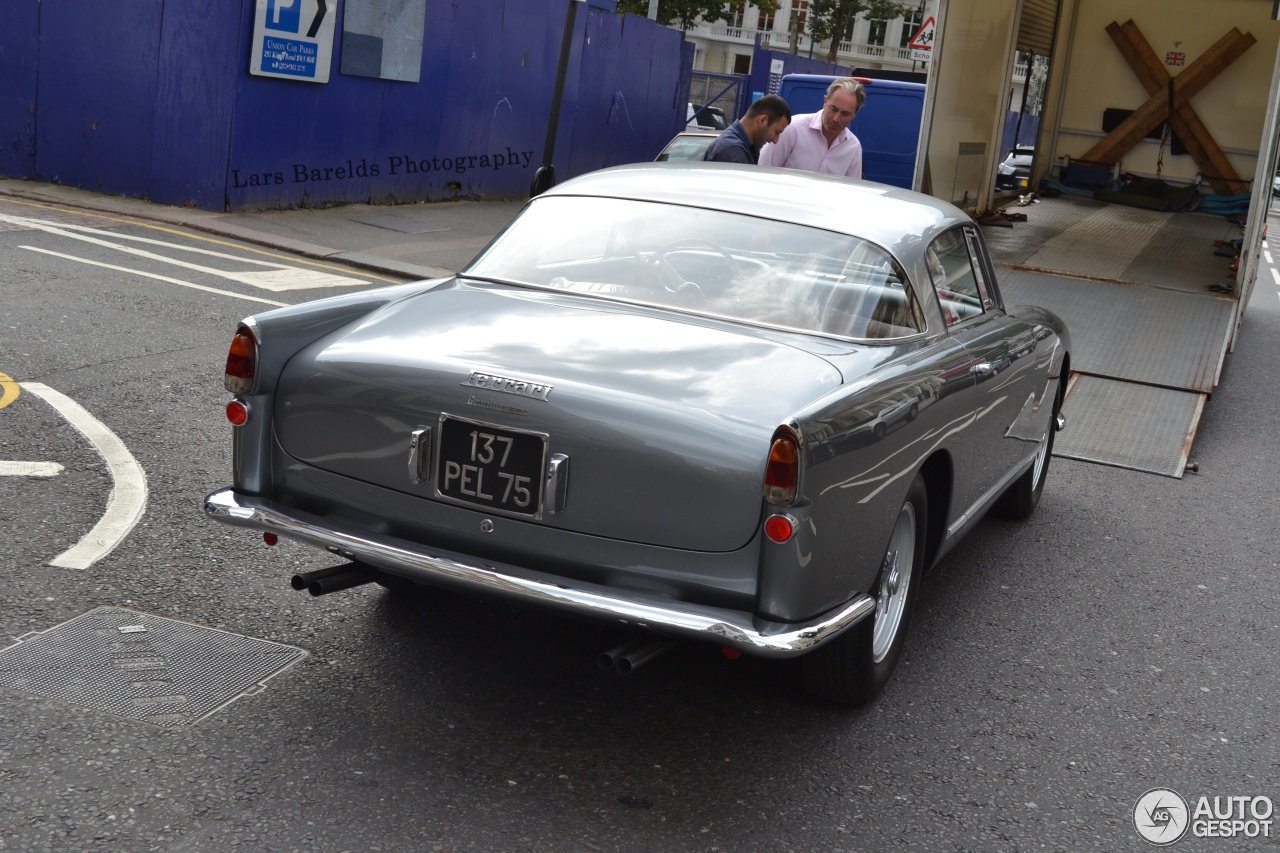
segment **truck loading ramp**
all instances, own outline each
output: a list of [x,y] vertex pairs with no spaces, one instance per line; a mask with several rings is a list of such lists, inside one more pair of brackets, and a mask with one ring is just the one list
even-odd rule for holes
[[1056,438],[1054,455],[1176,477],[1184,473],[1202,410],[1218,380],[1240,306],[1235,294],[1205,290],[1212,283],[1229,283],[1230,258],[1215,254],[1215,243],[1240,238],[1241,229],[1224,217],[1206,214],[1159,212],[1070,197],[1046,199],[1024,208],[1028,219],[1009,228],[985,228],[984,232],[1006,304],[1027,303],[1046,307],[1064,318],[1072,339],[1072,375],[1064,408],[1068,427]]

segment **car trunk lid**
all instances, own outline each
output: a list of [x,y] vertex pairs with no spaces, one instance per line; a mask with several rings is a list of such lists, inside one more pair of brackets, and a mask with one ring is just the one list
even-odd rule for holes
[[[276,400],[275,431],[286,453],[313,466],[420,497],[594,535],[691,550],[728,551],[749,542],[759,524],[763,472],[772,433],[779,423],[840,383],[840,373],[823,358],[780,340],[718,322],[565,294],[461,284],[412,297],[319,341],[295,356],[281,377]],[[553,460],[560,466],[561,506],[542,473]]]

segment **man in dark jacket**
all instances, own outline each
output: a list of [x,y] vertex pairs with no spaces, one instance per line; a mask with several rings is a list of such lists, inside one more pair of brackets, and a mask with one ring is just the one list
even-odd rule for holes
[[760,149],[767,143],[775,141],[790,122],[791,112],[785,100],[778,95],[768,94],[756,100],[741,119],[737,120],[711,143],[702,160],[707,161],[758,164]]

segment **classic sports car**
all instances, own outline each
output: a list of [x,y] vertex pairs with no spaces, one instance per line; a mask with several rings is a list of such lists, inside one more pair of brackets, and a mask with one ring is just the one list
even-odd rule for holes
[[806,686],[815,695],[854,705],[874,698],[896,666],[922,574],[992,507],[1013,517],[1028,517],[1041,497],[1069,369],[1069,338],[1060,320],[1042,309],[1004,306],[981,234],[970,218],[946,203],[901,189],[790,170],[717,164],[649,164],[608,169],[571,180],[539,196],[458,276],[359,292],[260,314],[242,321],[232,341],[225,378],[234,433],[234,484],[207,497],[206,513],[219,521],[308,542],[353,562],[292,579],[317,594],[368,581],[446,585],[591,616],[664,638],[690,638],[721,645],[727,653],[798,659]]

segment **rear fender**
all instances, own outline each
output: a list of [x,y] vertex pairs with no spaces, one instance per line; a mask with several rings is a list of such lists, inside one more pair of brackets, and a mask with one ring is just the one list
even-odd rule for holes
[[270,461],[265,449],[270,447],[272,402],[277,381],[286,364],[299,350],[318,339],[396,301],[448,283],[453,279],[434,279],[351,293],[266,312],[245,319],[242,323],[253,331],[257,344],[256,372],[251,393],[237,396],[250,410],[249,421],[233,431],[233,480],[237,489],[248,495],[265,495],[270,488]]

